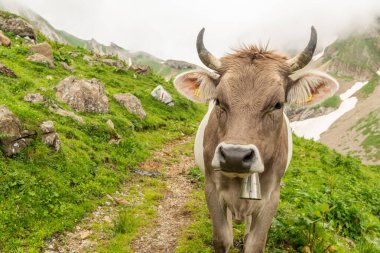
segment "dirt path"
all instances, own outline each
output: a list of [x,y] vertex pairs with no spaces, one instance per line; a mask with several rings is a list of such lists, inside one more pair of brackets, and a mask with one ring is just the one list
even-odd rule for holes
[[[166,181],[168,188],[164,198],[160,205],[158,207],[158,218],[155,220],[153,228],[145,229],[142,236],[138,238],[133,242],[132,247],[135,253],[168,252],[173,252],[181,227],[188,225],[190,221],[190,217],[184,206],[189,200],[191,191],[192,191],[193,187],[186,175],[189,169],[195,166],[193,158],[175,151],[174,149],[179,145],[183,145],[189,142],[190,138],[184,138],[172,143],[160,152],[156,153],[154,157],[159,157],[159,160],[164,161],[173,160],[177,161],[164,168],[162,172],[167,177]],[[153,159],[153,162],[146,162],[141,168],[145,170],[158,169],[162,166],[162,162],[158,162]]]
[[[147,227],[140,228],[139,233],[141,236],[135,239],[130,247],[135,253],[146,253],[173,252],[180,232],[182,227],[190,224],[190,215],[185,208],[185,203],[190,200],[190,194],[194,187],[186,175],[191,168],[195,166],[192,156],[191,143],[192,137],[187,136],[182,138],[175,140],[167,144],[153,154],[150,159],[139,166],[139,169],[144,172],[153,172],[162,174],[162,179],[167,186],[166,190],[163,194],[163,198],[159,205],[155,207],[157,214],[157,218]],[[130,190],[133,183],[136,193],[142,193],[142,186],[136,182],[127,182],[121,189],[111,196],[107,195],[108,200],[102,205],[97,207],[95,211],[85,216],[72,231],[68,231],[62,234],[55,236],[48,241],[45,246],[43,252],[49,253],[78,252],[96,252],[96,247],[101,241],[103,243],[108,240],[107,228],[111,226],[114,219],[118,213],[118,206],[123,205],[127,206],[138,205],[143,198],[143,194],[134,194],[130,197],[131,193]],[[129,193],[128,202],[124,199]]]

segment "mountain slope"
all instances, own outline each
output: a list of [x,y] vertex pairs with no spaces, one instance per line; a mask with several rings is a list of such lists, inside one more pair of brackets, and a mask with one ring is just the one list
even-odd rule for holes
[[[57,233],[73,229],[86,213],[94,211],[98,204],[105,203],[107,194],[117,191],[121,184],[131,182],[151,188],[140,190],[132,184],[130,194],[143,202],[131,202],[124,209],[125,216],[112,222],[107,235],[125,248],[125,240],[117,240],[124,237],[131,239],[137,235],[139,225],[149,226],[156,214],[151,205],[158,205],[167,186],[161,177],[153,178],[136,177],[134,171],[155,149],[159,149],[163,143],[184,135],[193,135],[206,109],[203,105],[195,104],[183,98],[175,91],[173,84],[154,74],[139,75],[127,69],[118,69],[100,62],[90,63],[82,58],[93,55],[90,51],[46,40],[53,48],[55,68],[25,60],[31,53],[25,39],[6,33],[12,41],[12,47],[0,47],[0,62],[15,71],[17,78],[0,75],[0,105],[6,105],[20,120],[24,129],[37,131],[37,136],[32,139],[31,145],[16,155],[9,157],[0,152],[0,252],[38,252],[45,246],[45,240]],[[380,196],[376,186],[380,179],[379,168],[362,165],[357,159],[340,155],[320,144],[296,137],[294,160],[285,180],[284,201],[273,227],[270,240],[276,248],[296,250],[304,246],[320,249],[328,242],[338,246],[342,251],[365,252],[376,252],[380,235],[379,208]],[[105,93],[109,100],[109,112],[100,114],[74,112],[83,119],[84,123],[51,112],[50,107],[58,107],[74,113],[70,107],[57,97],[54,88],[60,81],[73,73],[65,69],[62,62],[74,67],[76,78],[97,79],[105,86]],[[210,223],[205,210],[205,202],[199,200],[203,194],[199,193],[194,199],[194,203],[203,210],[191,209],[189,214],[202,216],[201,226],[197,226],[197,220],[193,221],[195,225],[188,229],[192,235],[184,237],[185,242],[192,245],[193,253],[203,249],[201,244],[193,245],[198,239],[207,240],[205,248],[210,246]],[[130,92],[140,99],[147,115],[144,120],[130,113],[113,99],[113,94]],[[61,140],[61,150],[57,152],[45,146],[39,132],[39,126],[46,120],[52,120]],[[153,99],[149,93],[159,83],[173,95],[177,106],[170,107]],[[37,92],[43,95],[45,102],[33,104],[22,100],[26,94]],[[343,243],[347,238],[351,238],[358,247]],[[110,142],[114,136],[120,136],[120,144]],[[194,169],[192,175],[199,179],[199,172]],[[43,36],[38,36],[38,43],[45,40]],[[113,121],[114,129],[110,127],[109,120]],[[0,138],[9,138],[1,133]]]
[[182,61],[171,60],[165,61],[145,52],[139,51],[133,51],[127,50],[113,43],[108,46],[101,44],[94,39],[86,40],[81,39],[65,31],[59,30],[53,27],[49,22],[32,10],[16,3],[5,1],[7,2],[0,2],[0,9],[9,11],[19,15],[27,19],[49,39],[61,43],[79,47],[93,51],[101,55],[117,55],[120,59],[127,60],[131,58],[133,63],[147,65],[153,69],[154,71],[168,80],[181,72],[193,69],[200,68],[199,66]]

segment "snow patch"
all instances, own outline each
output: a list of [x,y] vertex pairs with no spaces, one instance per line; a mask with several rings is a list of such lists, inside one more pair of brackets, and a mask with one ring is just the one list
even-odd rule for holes
[[303,137],[309,139],[319,140],[322,133],[328,130],[331,125],[342,116],[349,111],[355,108],[358,100],[356,97],[351,97],[354,93],[361,89],[368,81],[366,82],[358,82],[353,85],[349,90],[340,95],[342,102],[337,110],[325,115],[318,117],[308,119],[301,121],[295,121],[290,124],[294,133],[298,136]]
[[367,81],[365,82],[357,82],[349,89],[345,92],[340,95],[341,100],[345,101],[344,100],[350,97],[359,90],[366,84],[369,82]]

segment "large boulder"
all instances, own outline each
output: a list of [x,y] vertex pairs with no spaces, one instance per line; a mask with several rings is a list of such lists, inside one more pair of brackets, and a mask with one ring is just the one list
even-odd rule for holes
[[10,69],[4,65],[0,63],[0,74],[3,75],[10,77],[16,78],[17,77],[13,70]]
[[51,45],[46,42],[42,42],[44,43],[41,43],[34,45],[30,47],[29,51],[35,54],[37,54],[36,53],[44,56],[50,60],[52,63],[54,60],[53,55],[53,51]]
[[108,99],[105,93],[104,86],[96,79],[87,80],[85,79],[79,79],[73,76],[70,76],[61,81],[55,88],[56,92],[56,95],[60,98],[72,108],[76,111],[80,112],[99,113],[108,113]]
[[135,114],[141,118],[142,119],[146,118],[146,114],[139,99],[135,96],[131,94],[127,93],[119,93],[121,94],[116,94],[113,96],[116,101],[122,105],[131,113]]
[[22,130],[21,122],[19,120],[6,106],[0,105],[0,145],[5,155],[10,156],[16,154],[29,145],[32,141],[31,137],[35,135],[35,133],[27,130],[23,131]]
[[11,32],[16,35],[18,35],[22,37],[28,37],[34,39],[36,39],[36,33],[32,25],[20,18],[15,16],[10,16],[0,15],[0,30],[7,32]]
[[34,62],[40,63],[45,65],[51,68],[55,67],[54,66],[54,64],[52,60],[45,56],[41,54],[37,53],[34,54],[27,57],[27,60]]
[[1,30],[0,32],[0,44],[7,47],[11,46],[11,40],[5,35],[4,34]]
[[43,132],[42,136],[42,140],[44,144],[52,148],[57,152],[60,150],[60,146],[61,142],[59,137],[54,127],[54,123],[51,121],[44,121],[40,126],[41,131]]

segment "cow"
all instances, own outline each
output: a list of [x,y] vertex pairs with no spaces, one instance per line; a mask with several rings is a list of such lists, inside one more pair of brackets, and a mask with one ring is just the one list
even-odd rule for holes
[[[264,252],[268,232],[279,202],[280,181],[289,165],[292,154],[292,133],[284,109],[285,104],[308,104],[314,97],[329,96],[331,93],[322,90],[337,90],[337,81],[325,73],[313,71],[300,72],[311,60],[316,47],[317,35],[315,28],[311,27],[310,39],[305,49],[293,58],[289,58],[279,53],[255,46],[245,46],[219,59],[208,51],[203,43],[204,27],[198,34],[196,45],[200,59],[212,72],[204,70],[194,70],[180,74],[174,79],[174,86],[183,95],[194,102],[209,102],[208,111],[201,122],[196,135],[194,149],[196,163],[205,175],[205,190],[206,200],[213,226],[213,245],[215,252],[227,252],[233,243],[232,220],[239,222],[247,222],[244,240],[244,253]],[[242,198],[241,193],[247,178],[255,175],[259,184],[259,195],[256,199]]]

